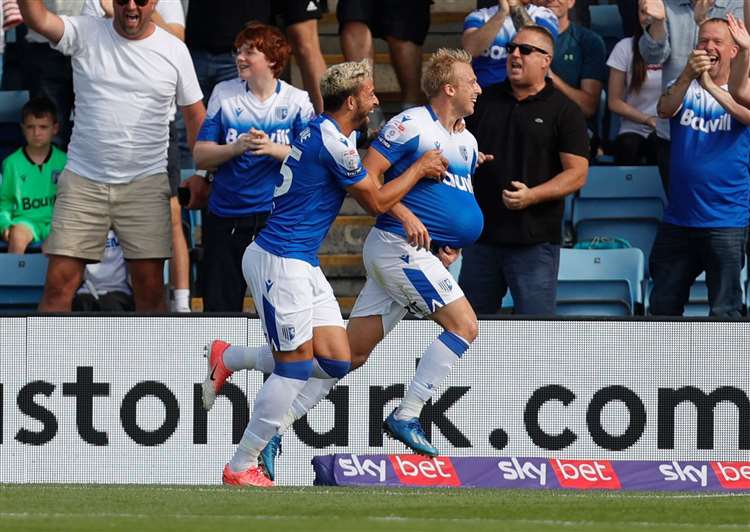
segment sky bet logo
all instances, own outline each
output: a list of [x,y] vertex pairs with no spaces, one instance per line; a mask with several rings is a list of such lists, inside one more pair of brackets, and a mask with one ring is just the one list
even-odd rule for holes
[[706,487],[708,483],[708,467],[705,465],[698,466],[690,464],[682,464],[673,460],[672,462],[659,465],[659,470],[666,482],[683,482],[699,484],[702,487]]
[[539,463],[537,467],[533,462],[527,461],[521,461],[514,457],[506,461],[499,461],[497,465],[503,479],[510,481],[536,480],[540,486],[546,486],[547,482],[547,465],[543,463]]
[[710,462],[711,466],[722,487],[733,490],[746,490],[750,489],[750,462]]
[[356,455],[350,455],[350,458],[344,458],[342,457],[338,459],[339,464],[345,477],[362,477],[369,476],[375,478],[379,482],[385,482],[386,478],[386,465],[387,463],[385,459],[373,460],[368,458],[360,457]]
[[460,486],[461,483],[450,458],[444,456],[433,458],[429,458],[417,455],[389,455],[391,464],[402,485],[427,486],[435,487],[442,486]]
[[560,486],[564,488],[585,489],[620,489],[621,485],[618,477],[609,461],[605,460],[563,460],[553,459],[550,463],[556,475]]
[[[429,458],[416,455],[403,455],[373,456],[345,455],[337,458],[338,464],[344,477],[352,479],[357,483],[385,483],[395,476],[401,485],[410,486],[443,486],[460,486],[461,483],[450,458],[446,457]],[[388,464],[393,469],[389,475]]]

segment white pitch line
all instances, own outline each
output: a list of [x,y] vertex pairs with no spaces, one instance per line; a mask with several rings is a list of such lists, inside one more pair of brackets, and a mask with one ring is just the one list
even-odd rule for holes
[[[658,500],[681,499],[699,499],[741,497],[750,497],[750,493],[736,492],[724,493],[718,492],[679,494],[670,494],[656,491],[652,494],[640,494],[624,491],[575,491],[557,490],[544,492],[548,495],[570,498],[592,498],[596,497],[626,500],[631,499],[651,499]],[[86,491],[98,489],[117,489],[124,490],[135,488],[171,492],[194,492],[225,493],[234,489],[222,485],[210,486],[141,485],[121,484],[112,485],[105,484],[70,485],[60,484],[16,484],[12,485],[0,485],[0,493],[5,488],[28,487],[44,490],[64,489],[68,491],[75,490]],[[434,491],[430,488],[410,488],[398,489],[370,488],[364,487],[354,487],[364,492],[390,496],[452,496],[456,491]],[[297,493],[307,493],[317,495],[339,495],[343,492],[339,489],[330,489],[314,486],[276,486],[282,490],[263,490],[264,494],[280,496]],[[529,490],[528,495],[538,494],[542,492]],[[496,493],[501,494],[507,490],[497,489]],[[492,491],[488,489],[481,491]]]
[[[507,524],[564,527],[597,527],[608,526],[612,527],[623,526],[630,528],[653,528],[666,527],[682,529],[698,529],[715,528],[732,530],[750,528],[750,522],[745,524],[715,524],[704,523],[700,524],[669,522],[607,521],[565,520],[523,519],[483,518],[449,518],[386,516],[368,516],[365,520],[375,522],[394,522],[415,523],[419,522],[469,524]],[[338,516],[327,516],[315,517],[304,515],[255,514],[245,515],[232,514],[210,515],[188,514],[160,514],[159,517],[180,520],[246,520],[265,521],[296,520],[308,521],[323,520],[344,520]],[[127,519],[153,519],[155,515],[135,513],[41,513],[19,512],[0,512],[0,517],[12,519],[79,519],[83,518],[106,519],[120,518]]]

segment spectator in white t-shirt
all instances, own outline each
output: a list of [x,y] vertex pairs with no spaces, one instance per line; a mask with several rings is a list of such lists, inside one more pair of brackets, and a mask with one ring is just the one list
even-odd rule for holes
[[[176,121],[176,105],[172,103],[169,121],[169,142],[167,160],[167,170],[171,192],[170,205],[173,253],[169,263],[171,284],[174,288],[170,309],[177,312],[190,312],[190,273],[189,252],[182,221],[182,210],[178,202],[177,193],[181,180],[181,159]],[[151,21],[183,41],[185,34],[185,14],[181,0],[159,0]],[[114,0],[85,0],[80,14],[98,17],[114,18]]]
[[170,190],[166,171],[170,113],[173,100],[181,107],[191,145],[205,115],[201,93],[187,47],[181,41],[152,22],[156,0],[115,0],[113,20],[84,16],[56,16],[35,0],[21,0],[19,4],[27,24],[50,40],[56,48],[72,58],[76,107],[76,120],[68,155],[68,163],[58,182],[58,195],[50,234],[43,249],[50,259],[43,297],[39,309],[45,311],[70,311],[73,296],[83,280],[84,264],[101,260],[109,228],[117,233],[131,275],[136,311],[162,311],[166,309],[163,281],[164,259],[171,257]]
[[657,165],[657,139],[656,132],[657,116],[656,105],[661,93],[662,64],[650,65],[646,64],[638,48],[638,42],[643,32],[642,25],[646,20],[641,20],[635,27],[635,35],[621,40],[616,44],[607,62],[610,68],[607,94],[609,110],[621,116],[620,128],[615,141],[614,152],[615,165]]

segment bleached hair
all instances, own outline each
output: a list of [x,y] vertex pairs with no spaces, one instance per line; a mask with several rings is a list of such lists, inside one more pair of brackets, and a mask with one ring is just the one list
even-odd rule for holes
[[470,65],[472,60],[470,53],[462,49],[454,49],[440,48],[428,59],[422,76],[421,85],[423,92],[427,95],[428,99],[437,95],[445,84],[451,84],[455,83],[453,66],[456,63],[465,63]]
[[327,111],[335,111],[339,109],[348,96],[354,95],[365,80],[372,78],[372,68],[368,60],[367,59],[357,62],[345,62],[330,66],[325,72],[322,77],[320,83],[321,94],[324,102],[324,109]]

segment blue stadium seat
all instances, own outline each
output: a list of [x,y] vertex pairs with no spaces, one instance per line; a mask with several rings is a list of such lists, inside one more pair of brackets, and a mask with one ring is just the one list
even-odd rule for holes
[[28,91],[0,91],[0,161],[25,143],[23,135],[20,127],[21,117],[21,109],[25,103],[29,100],[29,95]]
[[35,310],[42,296],[48,262],[46,256],[42,254],[28,254],[24,255],[6,254],[0,254],[0,310],[30,311]]
[[574,249],[561,249],[557,294],[557,315],[604,315],[613,316],[632,315],[641,310],[643,302],[642,287],[644,273],[644,255],[638,248],[623,249],[592,250]]
[[[591,166],[589,172],[587,182],[575,198],[573,208],[573,228],[578,241],[601,237],[617,237],[625,239],[634,247],[640,249],[648,258],[667,202],[657,167],[642,166],[624,167]],[[643,264],[647,267],[647,261]]]
[[22,90],[9,90],[7,91],[0,91],[0,122],[5,123],[12,123],[19,124],[21,121],[21,109],[25,103],[29,100],[30,96],[28,91]]
[[590,29],[602,37],[605,43],[608,56],[617,42],[623,38],[623,30],[621,17],[617,5],[611,5],[590,5],[589,9],[591,21],[591,25]]

